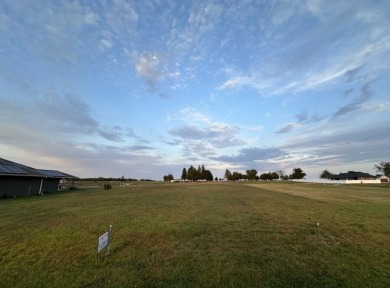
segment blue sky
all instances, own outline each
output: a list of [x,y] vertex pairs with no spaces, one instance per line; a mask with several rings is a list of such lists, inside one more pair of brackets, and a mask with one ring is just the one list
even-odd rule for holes
[[100,0],[94,1],[2,0],[0,7],[0,157],[38,168],[55,169],[81,177],[122,177],[160,179],[169,172],[179,179],[183,167],[203,165],[218,177],[222,177],[225,170],[244,172],[248,169],[256,169],[259,173],[281,170],[290,175],[293,168],[300,167],[311,178],[316,178],[322,170],[327,169],[334,173],[352,170],[375,174],[374,165],[382,161],[390,161],[390,1],[326,1],[318,0],[296,1],[151,1]]

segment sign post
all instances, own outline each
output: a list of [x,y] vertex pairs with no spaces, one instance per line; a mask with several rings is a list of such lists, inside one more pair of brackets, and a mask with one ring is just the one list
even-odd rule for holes
[[105,255],[109,255],[110,253],[110,249],[112,237],[112,225],[110,225],[109,229],[103,234],[98,238],[97,254],[99,255],[100,252],[106,248],[107,248],[107,254]]

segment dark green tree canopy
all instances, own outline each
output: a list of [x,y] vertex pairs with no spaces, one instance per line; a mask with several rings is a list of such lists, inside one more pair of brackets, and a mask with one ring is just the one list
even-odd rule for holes
[[291,179],[303,179],[306,175],[307,174],[303,172],[301,168],[295,168],[294,167],[292,175],[291,173],[289,177]]
[[[191,181],[195,181],[203,179],[209,181],[213,181],[214,178],[213,177],[212,173],[208,170],[206,169],[204,165],[200,166],[200,164],[197,169],[192,165],[186,170],[183,167],[182,178],[180,179],[186,179]],[[186,178],[183,178],[185,171],[186,171]]]
[[172,174],[167,174],[169,175],[164,175],[163,180],[167,182],[172,181],[170,180],[174,180],[174,178]]
[[330,179],[332,175],[332,173],[326,169],[322,171],[320,175],[320,178],[325,179]]
[[181,178],[182,180],[186,180],[187,178],[187,172],[186,168],[183,168]]
[[390,162],[380,162],[379,164],[375,165],[375,169],[380,173],[381,173],[386,176],[389,177],[390,177]]
[[230,180],[232,174],[231,174],[230,170],[226,169],[225,172],[224,177],[228,180]]
[[251,180],[255,180],[257,175],[257,171],[256,169],[252,169],[250,170],[246,170],[246,174],[248,179]]
[[279,174],[276,172],[267,172],[269,173],[264,173],[260,175],[260,179],[264,181],[270,181],[279,179]]

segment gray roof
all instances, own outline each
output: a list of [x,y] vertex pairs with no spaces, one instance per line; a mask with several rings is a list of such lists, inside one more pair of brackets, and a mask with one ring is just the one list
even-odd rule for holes
[[348,173],[339,173],[338,175],[336,174],[331,176],[331,178],[339,178],[343,179],[352,178],[365,178],[363,177],[370,178],[374,178],[376,177],[367,173],[362,172],[350,171],[346,172]]
[[49,170],[37,169],[39,172],[47,177],[54,178],[59,178],[63,179],[64,178],[76,178],[76,177],[69,174],[64,173],[56,170]]
[[59,179],[68,178],[77,178],[75,176],[58,171],[52,170],[37,169],[27,166],[14,162],[1,158],[0,159],[0,176],[10,176],[29,177],[52,178],[61,178]]

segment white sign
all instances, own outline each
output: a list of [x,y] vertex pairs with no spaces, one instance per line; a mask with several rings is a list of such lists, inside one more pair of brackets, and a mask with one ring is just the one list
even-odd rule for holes
[[102,235],[100,236],[98,240],[98,244],[97,253],[98,253],[109,245],[109,231],[106,232]]

